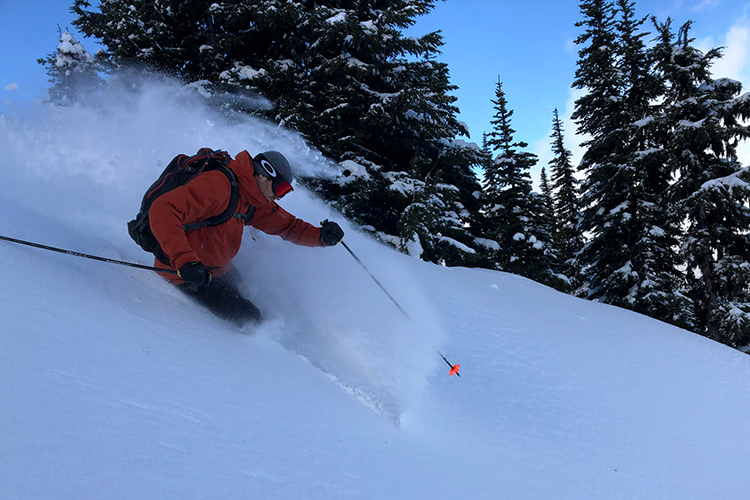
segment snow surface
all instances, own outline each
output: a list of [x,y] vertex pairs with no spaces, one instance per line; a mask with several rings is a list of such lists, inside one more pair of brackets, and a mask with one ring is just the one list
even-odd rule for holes
[[[746,499],[749,486],[750,357],[706,339],[631,312],[570,297],[520,277],[494,271],[433,266],[389,250],[343,222],[347,242],[412,317],[404,317],[341,246],[324,249],[302,248],[250,230],[235,263],[246,279],[245,291],[271,319],[254,331],[239,331],[204,312],[153,273],[0,242],[3,274],[0,301],[0,498],[15,499],[568,499]],[[235,152],[279,149],[308,174],[329,173],[330,163],[294,134],[250,118],[228,119],[209,112],[198,100],[171,84],[152,84],[136,96],[108,95],[100,108],[31,106],[0,117],[0,147],[4,153],[0,186],[0,234],[113,258],[151,263],[147,256],[129,240],[124,225],[136,212],[143,191],[173,155],[210,145]],[[306,220],[342,219],[310,193],[299,187],[282,205]],[[461,366],[462,378],[451,376],[437,351]]]

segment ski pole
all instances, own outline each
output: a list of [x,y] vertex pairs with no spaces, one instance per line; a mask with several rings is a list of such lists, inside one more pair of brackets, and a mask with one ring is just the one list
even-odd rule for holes
[[355,260],[368,274],[371,278],[404,315],[407,319],[411,319],[405,311],[393,297],[377,279],[368,269],[364,264],[342,239],[341,243],[343,246]]
[[[340,242],[343,246],[360,266],[365,270],[370,277],[396,306],[407,319],[411,319],[410,317],[397,301],[393,297],[369,270],[359,258],[342,239]],[[452,364],[438,351],[439,356],[451,367],[450,375],[457,375],[460,377],[458,364]]]
[[106,258],[54,247],[17,239],[0,235],[0,240],[3,240],[19,244],[56,252],[83,258],[100,261],[106,263],[122,265],[140,269],[155,271],[172,274],[177,274],[176,270],[158,268],[135,263]]
[[[369,270],[364,264],[342,239],[340,242],[343,246],[355,260],[368,274],[372,279],[404,315],[407,319],[411,319],[405,311],[393,297]],[[459,369],[460,365],[451,363],[438,351],[439,356],[451,367],[450,375],[456,375],[460,377]]]

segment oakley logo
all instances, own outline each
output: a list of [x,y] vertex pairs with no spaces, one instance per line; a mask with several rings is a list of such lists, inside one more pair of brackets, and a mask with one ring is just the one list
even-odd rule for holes
[[276,178],[277,174],[276,170],[275,169],[267,160],[263,159],[259,161],[261,165],[264,169],[270,176],[272,178]]

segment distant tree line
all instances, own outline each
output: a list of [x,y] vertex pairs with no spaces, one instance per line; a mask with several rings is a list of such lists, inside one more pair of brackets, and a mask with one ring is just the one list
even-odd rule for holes
[[[721,54],[720,48],[701,53],[690,38],[690,21],[675,30],[672,21],[637,16],[632,0],[580,0],[579,58],[573,87],[584,90],[573,115],[579,134],[587,137],[582,161],[575,167],[558,111],[553,112],[551,143],[553,158],[541,171],[541,193],[533,192],[530,171],[539,161],[515,135],[510,107],[501,82],[497,81],[491,126],[480,146],[459,139],[469,133],[458,120],[447,66],[435,60],[443,43],[439,32],[407,38],[402,31],[435,6],[436,0],[349,1],[258,0],[214,1],[108,0],[93,10],[87,0],[76,0],[72,8],[80,32],[100,40],[105,49],[93,57],[65,32],[57,51],[43,60],[51,77],[50,99],[64,105],[81,97],[70,89],[83,86],[94,92],[101,82],[91,76],[128,67],[165,72],[204,89],[233,111],[255,114],[295,130],[339,165],[338,175],[328,179],[311,178],[302,180],[364,229],[400,250],[436,264],[484,267],[515,273],[576,295],[630,309],[701,334],[741,350],[750,350],[750,209],[750,177],[737,160],[737,142],[750,137],[750,98],[739,82],[711,76],[710,66]],[[247,104],[260,94],[273,104],[262,108]]]

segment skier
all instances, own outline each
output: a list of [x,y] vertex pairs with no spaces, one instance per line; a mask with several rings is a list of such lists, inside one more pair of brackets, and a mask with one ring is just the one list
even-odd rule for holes
[[231,196],[230,182],[225,175],[216,170],[203,172],[188,183],[161,195],[154,201],[149,212],[150,228],[169,260],[169,266],[155,258],[155,268],[176,270],[177,274],[159,273],[181,290],[218,316],[241,326],[261,319],[261,312],[251,301],[242,296],[238,288],[239,274],[229,263],[240,249],[244,225],[250,225],[264,232],[302,246],[319,247],[333,246],[342,240],[344,233],[337,223],[326,221],[319,228],[295,217],[280,207],[276,201],[292,191],[293,171],[287,159],[278,151],[267,151],[252,158],[246,150],[230,160],[227,166],[235,173],[239,186],[239,202],[237,212],[245,215],[232,217],[219,225],[186,231],[183,224],[202,221],[224,211]]

